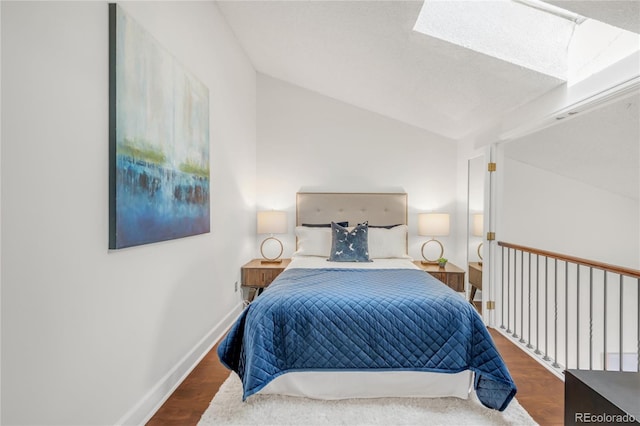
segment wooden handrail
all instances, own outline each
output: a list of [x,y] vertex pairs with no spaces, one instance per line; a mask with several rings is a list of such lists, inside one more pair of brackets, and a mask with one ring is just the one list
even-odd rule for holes
[[579,264],[580,265],[592,267],[619,274],[640,279],[640,270],[633,269],[590,260],[539,249],[499,241],[498,245],[503,247],[510,248],[535,254],[553,258],[563,261]]

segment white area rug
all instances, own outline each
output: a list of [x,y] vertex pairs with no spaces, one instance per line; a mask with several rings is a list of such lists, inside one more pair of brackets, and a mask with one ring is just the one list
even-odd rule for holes
[[467,401],[456,398],[399,398],[357,399],[330,401],[271,395],[255,395],[242,402],[242,385],[237,375],[233,373],[223,384],[199,422],[198,426],[230,425],[406,425],[536,425],[536,423],[515,399],[504,412],[487,409],[475,398],[475,392]]

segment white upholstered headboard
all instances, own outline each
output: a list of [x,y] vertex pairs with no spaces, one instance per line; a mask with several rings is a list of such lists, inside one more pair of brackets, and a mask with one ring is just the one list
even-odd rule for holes
[[380,226],[407,224],[408,218],[407,193],[324,193],[298,192],[296,203],[296,225],[307,224],[324,224],[332,222],[348,221],[350,226],[354,226],[358,223],[368,221],[369,225]]

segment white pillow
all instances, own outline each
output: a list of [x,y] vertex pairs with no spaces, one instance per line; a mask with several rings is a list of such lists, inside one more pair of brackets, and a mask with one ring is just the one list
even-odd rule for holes
[[297,226],[295,229],[297,240],[297,250],[293,254],[293,256],[316,256],[329,257],[331,249],[331,227],[311,227]]
[[399,225],[389,229],[383,228],[375,228],[369,227],[368,232],[369,232],[368,243],[369,254],[370,258],[410,258],[407,253],[407,235],[408,229],[407,225]]

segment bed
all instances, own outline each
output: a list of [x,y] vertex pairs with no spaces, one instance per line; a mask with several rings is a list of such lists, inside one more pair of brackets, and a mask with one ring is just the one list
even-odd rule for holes
[[243,382],[243,400],[258,392],[327,399],[393,397],[467,397],[472,388],[485,407],[503,411],[515,395],[516,387],[488,332],[476,310],[453,290],[415,266],[407,254],[407,194],[364,194],[298,193],[296,216],[297,249],[290,264],[259,297],[244,310],[218,348],[218,355],[224,365],[238,374]]

